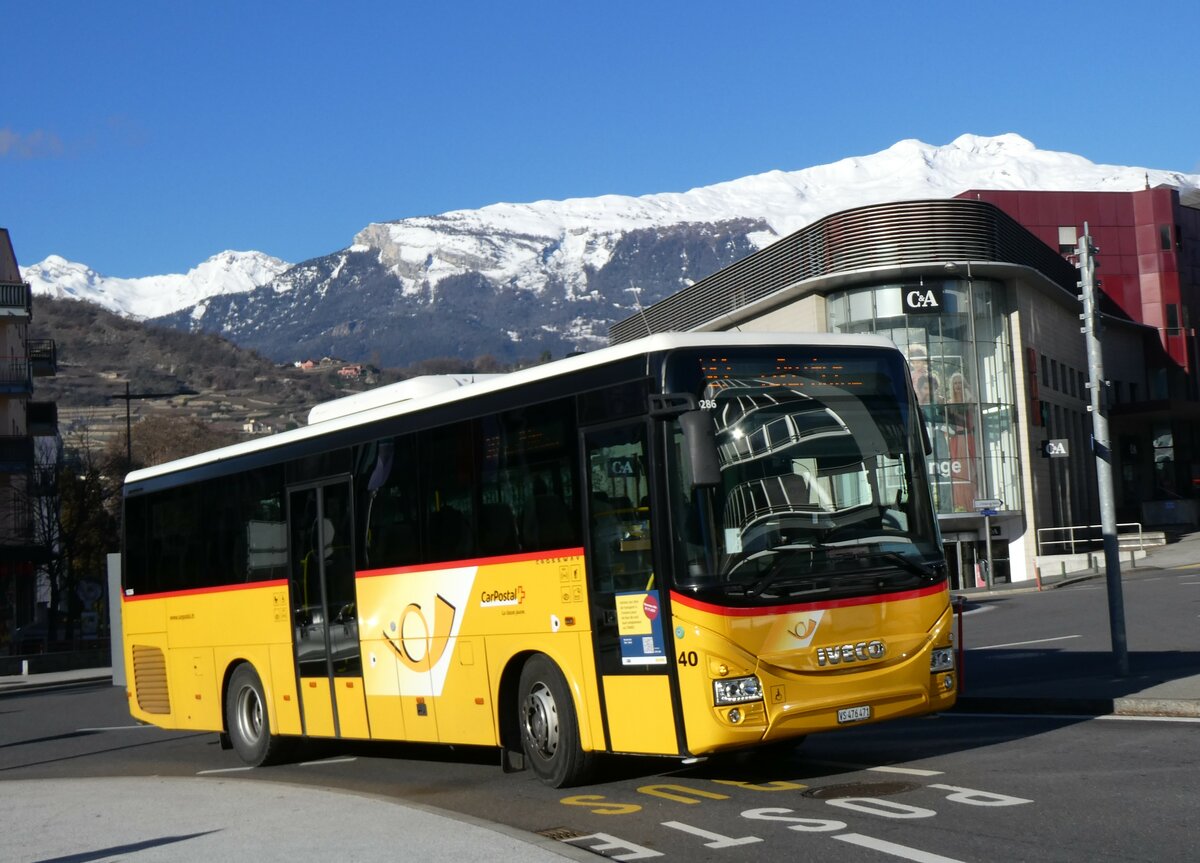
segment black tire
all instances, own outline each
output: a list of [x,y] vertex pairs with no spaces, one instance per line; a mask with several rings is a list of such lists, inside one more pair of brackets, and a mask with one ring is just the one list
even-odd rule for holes
[[226,729],[233,748],[244,762],[252,766],[263,766],[279,762],[284,757],[285,743],[281,738],[271,734],[268,708],[264,689],[259,676],[251,665],[247,663],[238,666],[231,676],[225,698],[225,711]]
[[518,714],[522,745],[526,763],[543,782],[555,788],[577,785],[585,781],[592,769],[592,756],[581,749],[579,728],[573,701],[562,673],[547,656],[539,654],[530,658],[523,667],[519,687]]

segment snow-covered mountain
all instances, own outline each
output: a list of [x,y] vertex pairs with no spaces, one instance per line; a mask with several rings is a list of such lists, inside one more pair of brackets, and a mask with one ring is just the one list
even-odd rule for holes
[[[139,293],[128,286],[150,280],[89,279],[75,293],[130,315],[159,319],[173,326],[214,331],[280,360],[318,353],[397,364],[433,356],[522,358],[602,344],[610,324],[653,302],[830,213],[878,202],[953,196],[969,188],[1052,190],[1126,191],[1163,183],[1200,189],[1200,176],[1145,168],[1098,165],[1074,154],[1040,150],[1017,134],[992,137],[965,135],[942,147],[908,139],[875,154],[791,172],[775,171],[684,192],[497,205],[366,226],[347,249],[288,267],[278,262],[235,280],[191,278],[211,261],[179,279],[179,300],[165,301],[166,283]],[[25,272],[38,293],[77,283],[44,274],[87,269],[51,258]]]
[[245,293],[267,283],[292,265],[259,252],[225,251],[211,257],[186,273],[126,279],[104,276],[82,264],[74,263],[55,255],[22,270],[35,295],[86,300],[118,314],[135,319],[154,318],[192,307],[210,297],[233,293]]

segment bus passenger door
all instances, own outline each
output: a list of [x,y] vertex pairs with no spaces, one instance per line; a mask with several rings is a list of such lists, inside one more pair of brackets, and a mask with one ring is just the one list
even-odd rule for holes
[[351,484],[346,479],[289,490],[289,522],[294,645],[304,731],[310,736],[369,738],[362,685],[362,669],[356,606]]
[[609,748],[616,752],[676,754],[680,751],[675,727],[670,680],[670,653],[662,613],[667,585],[656,578],[650,512],[651,477],[648,470],[647,428],[645,422],[634,422],[583,431],[588,496],[585,504],[588,519],[587,570],[593,614],[593,634]]

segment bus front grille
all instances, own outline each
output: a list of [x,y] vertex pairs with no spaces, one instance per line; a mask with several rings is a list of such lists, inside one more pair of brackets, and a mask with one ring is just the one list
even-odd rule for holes
[[137,702],[140,709],[151,714],[169,714],[171,710],[166,669],[165,656],[160,648],[148,646],[132,645],[134,679]]

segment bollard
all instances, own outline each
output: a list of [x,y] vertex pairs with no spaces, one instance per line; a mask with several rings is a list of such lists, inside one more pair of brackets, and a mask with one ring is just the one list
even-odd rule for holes
[[21,676],[29,676],[29,660],[24,658],[21,662]]

